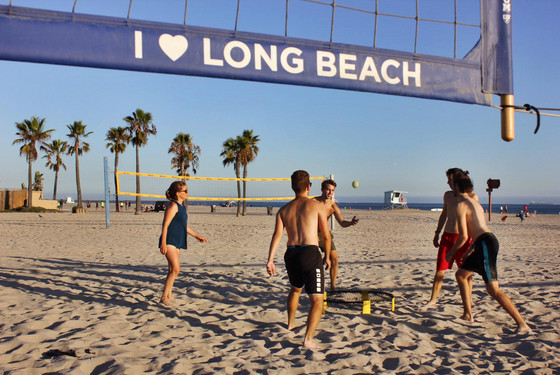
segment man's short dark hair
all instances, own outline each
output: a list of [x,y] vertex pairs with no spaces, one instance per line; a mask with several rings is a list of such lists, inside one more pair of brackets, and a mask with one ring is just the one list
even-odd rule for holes
[[331,179],[327,179],[323,181],[321,185],[321,190],[325,190],[327,187],[327,185],[332,185],[336,188],[337,185],[335,181]]
[[304,192],[306,190],[310,183],[309,173],[303,170],[296,170],[291,176],[291,182],[293,191],[297,194]]
[[474,187],[472,182],[470,178],[465,174],[465,175],[458,176],[453,179],[453,182],[455,186],[460,193],[468,193],[468,194],[472,193]]
[[465,171],[459,168],[451,168],[446,171],[446,176],[453,178],[453,179],[460,176],[464,175],[468,175],[470,173],[467,171]]

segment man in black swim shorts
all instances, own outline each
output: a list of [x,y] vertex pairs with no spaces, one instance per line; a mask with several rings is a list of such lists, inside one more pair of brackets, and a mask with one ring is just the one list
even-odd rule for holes
[[300,289],[304,288],[308,295],[316,294],[323,295],[324,291],[324,284],[323,261],[321,253],[318,246],[310,245],[303,245],[301,246],[288,246],[284,258],[285,263],[290,283],[294,287]]
[[461,266],[461,268],[478,274],[482,276],[486,284],[498,280],[497,270],[496,267],[499,244],[497,239],[493,233],[486,232],[478,237],[472,247],[474,250]]
[[[321,317],[323,305],[324,279],[323,264],[329,269],[330,265],[329,259],[331,240],[328,228],[326,213],[322,204],[308,197],[310,189],[309,173],[300,170],[293,173],[291,177],[295,198],[279,210],[276,216],[275,229],[270,243],[268,261],[266,266],[268,274],[272,277],[276,273],[274,258],[285,228],[288,236],[287,249],[284,258],[291,286],[287,301],[288,323],[288,329],[292,330],[296,327],[295,316],[303,287],[310,298],[310,309],[307,321],[307,327],[303,344],[304,347],[313,349],[318,347],[313,341],[314,333]],[[321,229],[323,242],[325,249],[325,256],[321,260],[321,254],[318,248],[318,241],[317,228]]]
[[465,175],[453,180],[453,190],[457,195],[459,199],[456,213],[459,232],[459,237],[446,256],[447,261],[451,260],[455,254],[471,236],[475,244],[462,256],[463,262],[456,274],[456,278],[460,289],[464,311],[461,318],[474,323],[474,315],[472,311],[471,290],[468,284],[468,279],[475,272],[481,275],[485,282],[487,291],[504,309],[514,320],[518,326],[517,333],[527,333],[531,330],[509,297],[501,290],[497,279],[496,262],[499,246],[497,239],[491,232],[486,223],[483,208],[478,202],[469,195],[474,190],[469,176]]

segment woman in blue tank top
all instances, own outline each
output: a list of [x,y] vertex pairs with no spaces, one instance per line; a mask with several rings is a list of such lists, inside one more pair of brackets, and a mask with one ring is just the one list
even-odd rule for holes
[[200,242],[207,242],[206,238],[199,235],[187,225],[188,215],[183,203],[188,197],[188,189],[186,183],[182,181],[174,181],[166,192],[166,196],[170,201],[166,209],[163,221],[161,235],[159,241],[159,247],[162,254],[165,255],[168,261],[168,272],[161,301],[165,306],[171,306],[171,291],[175,280],[180,270],[180,259],[179,261],[180,249],[187,249],[186,238],[188,234],[194,237]]

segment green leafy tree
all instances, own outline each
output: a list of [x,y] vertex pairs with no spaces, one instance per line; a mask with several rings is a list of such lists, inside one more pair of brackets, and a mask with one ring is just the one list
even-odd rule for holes
[[[248,164],[254,161],[259,151],[259,147],[257,145],[260,140],[258,135],[254,135],[252,130],[244,130],[241,136],[237,138],[240,148],[240,162],[243,167],[243,179],[247,178],[247,168]],[[246,181],[244,179],[243,183],[243,199],[246,198]],[[243,202],[243,210],[242,215],[245,216],[246,214],[246,200],[244,199]]]
[[[241,146],[239,142],[239,137],[235,138],[228,138],[223,144],[223,148],[221,154],[219,155],[223,157],[223,166],[233,165],[236,177],[236,178],[240,179],[241,169],[241,163],[240,158]],[[236,216],[240,216],[240,209],[241,187],[240,182],[241,181],[237,180],[237,191],[239,199],[237,203],[237,211]]]
[[115,154],[114,169],[115,197],[116,195],[116,211],[119,212],[120,211],[118,191],[117,190],[117,175],[119,158],[119,154],[123,154],[126,149],[127,144],[131,142],[131,137],[126,128],[120,127],[114,127],[110,128],[106,135],[106,148],[109,148],[111,152]]
[[[152,122],[152,116],[150,112],[145,112],[141,109],[137,109],[132,115],[124,118],[124,120],[128,125],[126,129],[131,137],[131,141],[136,150],[136,172],[140,174],[139,153],[139,148],[145,146],[147,143],[149,135],[156,135],[157,131],[156,127]],[[141,214],[141,198],[138,194],[136,197],[136,207],[135,214],[137,215]],[[140,176],[136,175],[136,193],[141,194],[140,183]]]
[[59,172],[62,167],[65,171],[67,169],[66,166],[62,160],[62,155],[66,154],[68,150],[68,145],[66,141],[59,140],[57,139],[45,145],[46,155],[42,157],[47,159],[46,165],[49,169],[54,171],[55,175],[53,195],[53,200],[57,200],[57,188]]
[[44,176],[41,172],[37,171],[36,170],[35,174],[33,186],[33,191],[43,191],[43,184]]
[[69,132],[67,136],[70,140],[68,151],[68,155],[75,155],[76,182],[77,190],[77,207],[82,208],[82,197],[80,179],[79,160],[79,156],[85,153],[90,151],[90,144],[82,140],[92,134],[94,132],[87,132],[86,129],[87,125],[83,124],[82,121],[76,121],[72,124],[67,125]]
[[174,138],[168,151],[168,153],[173,154],[174,156],[171,161],[171,166],[176,169],[177,173],[181,176],[189,176],[188,170],[192,169],[193,174],[196,174],[199,166],[199,157],[201,150],[199,146],[193,143],[191,135],[187,134],[181,132]]
[[28,165],[28,192],[27,207],[32,207],[32,164],[38,157],[37,146],[41,150],[45,150],[44,143],[51,138],[50,133],[54,131],[54,129],[47,130],[44,128],[46,119],[41,119],[33,115],[31,119],[27,119],[15,124],[17,129],[16,135],[18,138],[13,141],[13,145],[17,144],[21,144],[20,151],[20,155],[25,155]]

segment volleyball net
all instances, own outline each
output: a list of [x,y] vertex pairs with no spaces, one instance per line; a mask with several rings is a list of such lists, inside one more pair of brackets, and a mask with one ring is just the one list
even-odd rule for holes
[[[153,174],[119,171],[116,173],[117,179],[117,195],[123,195],[156,198],[165,198],[165,192],[173,181],[182,180],[187,183],[189,190],[189,200],[194,201],[285,201],[293,199],[294,195],[291,186],[291,178],[229,178],[182,176]],[[312,184],[310,196],[320,195],[320,183],[326,178],[322,177],[310,177]],[[140,193],[137,193],[136,181],[138,177],[140,184]],[[243,199],[243,182],[245,182],[246,195]],[[238,197],[238,182],[241,190],[241,197]]]

